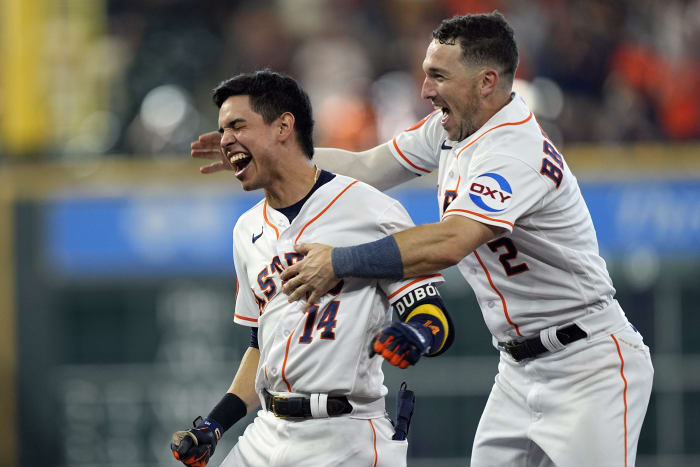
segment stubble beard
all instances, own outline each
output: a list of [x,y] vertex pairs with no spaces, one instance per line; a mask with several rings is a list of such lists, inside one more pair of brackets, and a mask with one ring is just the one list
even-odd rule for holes
[[460,123],[460,133],[455,141],[461,141],[467,138],[476,132],[480,127],[477,120],[479,112],[479,100],[474,89],[467,96],[465,105],[461,112],[464,116]]

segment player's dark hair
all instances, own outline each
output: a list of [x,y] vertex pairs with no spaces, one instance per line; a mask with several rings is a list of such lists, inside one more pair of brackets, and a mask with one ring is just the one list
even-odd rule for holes
[[312,115],[312,109],[309,97],[294,79],[286,75],[266,69],[250,73],[240,74],[220,83],[213,91],[213,100],[219,109],[230,96],[249,95],[251,109],[262,116],[264,122],[269,125],[283,113],[290,112],[295,118],[294,127],[299,145],[310,160],[314,155],[313,134],[314,121]]
[[439,26],[433,32],[433,38],[443,44],[454,44],[458,41],[462,50],[462,55],[467,63],[472,64],[498,66],[502,74],[512,82],[518,63],[518,52],[514,37],[514,32],[501,13],[495,11],[489,14],[469,14],[462,16],[456,16],[443,20]]

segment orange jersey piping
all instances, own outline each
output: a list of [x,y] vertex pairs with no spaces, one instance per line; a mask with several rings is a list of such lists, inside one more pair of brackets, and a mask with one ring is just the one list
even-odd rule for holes
[[510,318],[508,312],[506,302],[504,297],[501,293],[496,287],[492,280],[490,275],[485,265],[482,261],[476,250],[473,253],[480,264],[486,275],[488,281],[492,288],[497,294],[500,298],[502,302],[504,314],[507,322],[515,328],[516,332],[519,336],[523,335],[520,333],[518,325],[513,322]]
[[512,223],[508,221],[492,218],[482,214],[467,210],[459,209],[449,209],[443,213],[443,218],[447,213],[454,212],[462,212],[477,216],[495,222],[503,223],[510,226],[512,228],[514,227]]
[[439,277],[442,275],[439,273],[435,273],[437,274],[433,274],[426,276],[421,277],[414,280],[407,284],[406,284],[391,294],[388,298],[390,299],[392,298],[405,289],[416,283],[421,281],[427,279],[434,277]]
[[620,370],[620,374],[624,384],[623,394],[624,412],[624,457],[625,461],[624,465],[627,466],[627,404],[626,395],[628,384],[624,374],[624,361],[619,344],[613,333],[610,335],[614,342],[616,346],[617,350],[621,363]]
[[397,144],[395,137],[393,140],[393,144],[396,150],[401,157],[411,166],[417,170],[421,171],[425,173],[431,173],[431,171],[418,166],[409,160],[402,152],[399,148]]
[[527,118],[521,121],[517,122],[509,122],[498,125],[491,128],[485,131],[464,147],[455,155],[458,159],[462,152],[472,145],[483,136],[492,131],[498,128],[505,126],[514,126],[523,124],[529,121],[533,115],[531,111]]
[[264,221],[271,227],[272,227],[275,232],[277,240],[278,238],[279,240],[279,232],[276,226],[271,223],[268,219],[266,211],[267,205],[267,201],[266,199],[264,200],[263,211]]
[[376,444],[376,431],[374,427],[373,423],[371,419],[368,419],[369,422],[372,430],[373,436],[373,441],[374,457],[375,455],[373,467],[377,467],[378,458],[378,454]]
[[288,338],[287,344],[286,347],[285,355],[281,372],[281,376],[288,389],[289,392],[292,392],[292,388],[285,376],[285,372],[290,346],[291,340],[294,335],[295,331],[292,331],[292,332]]
[[358,182],[358,180],[355,180],[346,187],[337,195],[335,197],[325,208],[312,219],[304,225],[304,226],[300,231],[295,240],[295,243],[297,243],[300,237],[307,227],[314,222],[330,208],[338,198],[344,194],[348,189]]
[[239,315],[234,313],[234,317],[243,320],[253,322],[258,322],[258,319],[256,318],[250,318]]
[[434,114],[438,110],[435,110],[429,114],[421,120],[412,126],[405,130],[405,132],[413,131],[419,128]]

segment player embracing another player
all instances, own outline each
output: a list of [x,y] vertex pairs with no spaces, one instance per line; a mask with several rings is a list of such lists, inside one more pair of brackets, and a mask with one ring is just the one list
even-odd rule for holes
[[[336,281],[331,291],[317,300],[289,302],[282,289],[281,273],[304,257],[294,249],[301,242],[323,242],[338,246],[373,241],[413,226],[409,216],[398,202],[362,182],[318,169],[311,161],[314,151],[312,140],[313,120],[308,96],[291,77],[265,70],[237,76],[221,83],[212,95],[219,110],[220,162],[234,173],[244,190],[264,189],[264,198],[239,218],[233,232],[237,291],[234,322],[251,328],[251,341],[228,391],[205,419],[198,418],[193,429],[175,432],[171,445],[174,456],[188,466],[199,467],[207,463],[224,432],[260,404],[262,408],[221,465],[226,466],[406,466],[406,436],[398,436],[384,412],[387,389],[383,384],[382,357],[402,369],[417,362],[421,355],[434,356],[444,352],[452,342],[454,330],[435,286],[443,281],[440,274],[432,273],[408,280],[351,278]],[[392,324],[392,304],[400,319]]]
[[[340,280],[352,277],[399,278],[428,275],[455,264],[474,291],[500,357],[498,373],[475,435],[471,466],[634,466],[638,440],[651,393],[653,370],[649,350],[618,304],[604,260],[600,257],[594,226],[576,179],[560,151],[541,128],[524,100],[511,89],[519,58],[513,31],[500,13],[455,16],[442,22],[433,33],[423,64],[425,75],[421,95],[432,102],[436,111],[389,142],[360,153],[331,149],[316,151],[319,165],[357,178],[382,189],[437,170],[440,222],[420,226],[371,242],[344,248],[305,241],[294,249],[306,258],[282,272],[285,293],[293,300],[318,298]],[[216,135],[205,134],[192,147],[194,157],[211,157]],[[224,168],[216,162],[201,169],[205,173]]]

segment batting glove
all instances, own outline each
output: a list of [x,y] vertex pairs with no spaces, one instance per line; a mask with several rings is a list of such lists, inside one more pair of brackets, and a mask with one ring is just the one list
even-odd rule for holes
[[174,458],[191,467],[205,467],[208,461],[213,454],[217,443],[221,438],[223,431],[222,427],[215,421],[209,418],[199,417],[193,421],[194,428],[186,431],[178,431],[173,434],[170,445]]
[[421,355],[429,353],[432,340],[432,334],[429,328],[413,323],[395,322],[376,335],[371,345],[370,352],[370,357],[379,354],[385,358],[391,364],[404,369],[411,365],[416,364]]

